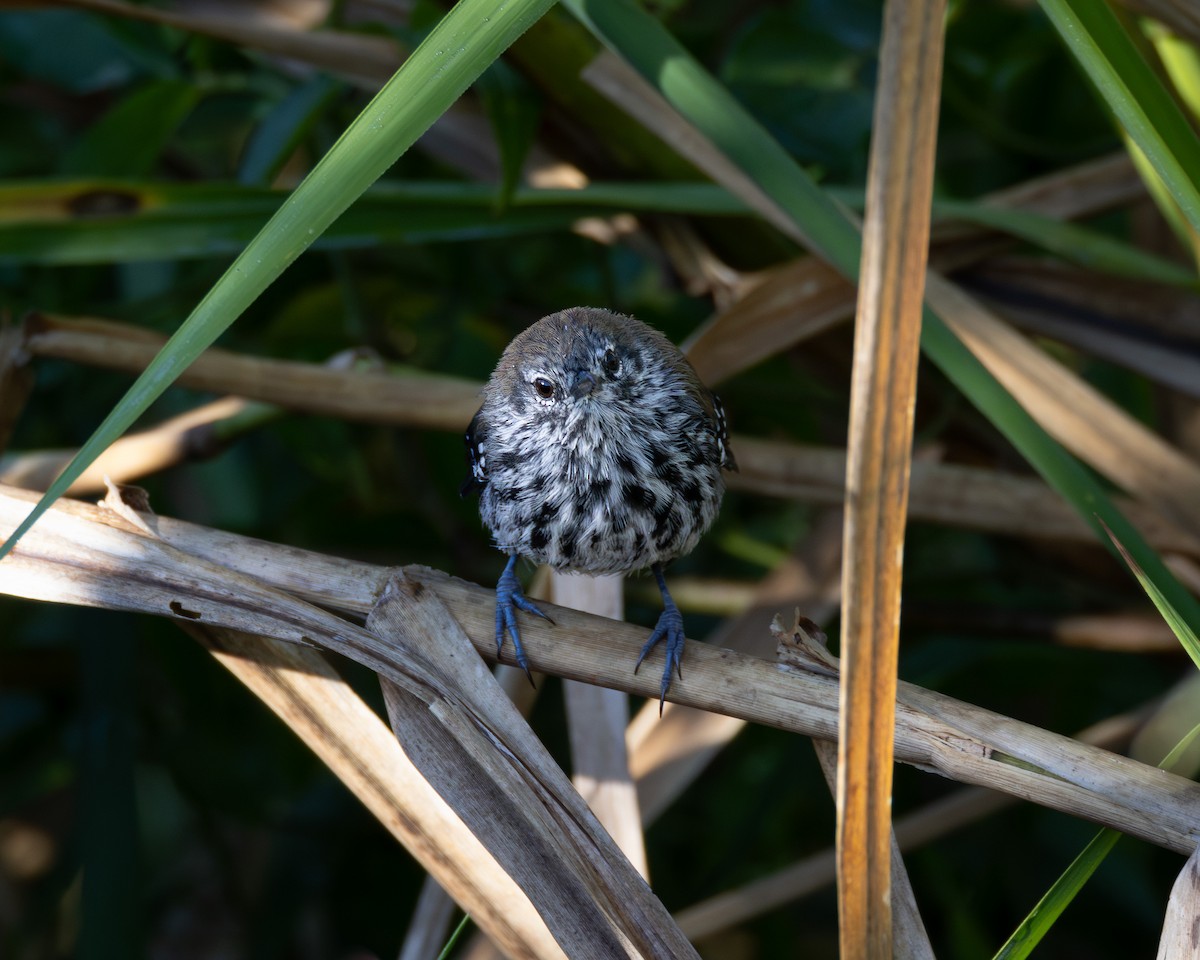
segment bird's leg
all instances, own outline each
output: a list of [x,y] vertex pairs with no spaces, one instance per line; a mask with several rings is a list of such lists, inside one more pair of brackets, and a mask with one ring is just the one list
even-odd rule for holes
[[661,564],[652,564],[652,571],[655,577],[663,599],[664,609],[657,622],[656,627],[643,647],[635,665],[635,672],[652,649],[662,640],[666,639],[666,650],[665,665],[661,683],[660,704],[660,716],[665,702],[665,696],[671,686],[673,670],[682,678],[681,666],[685,640],[685,636],[682,616],[668,590],[664,577]]
[[532,675],[521,642],[514,608],[519,608],[542,618],[553,624],[552,620],[535,605],[524,597],[520,583],[515,573],[516,554],[510,556],[496,587],[495,635],[498,656],[502,649],[506,629],[513,642],[515,659],[532,684]]

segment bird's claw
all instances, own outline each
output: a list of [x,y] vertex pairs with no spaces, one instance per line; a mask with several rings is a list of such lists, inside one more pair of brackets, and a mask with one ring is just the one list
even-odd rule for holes
[[682,661],[685,642],[685,635],[682,615],[674,603],[670,602],[665,607],[653,631],[641,651],[635,665],[635,674],[645,658],[661,641],[665,640],[665,663],[661,681],[660,698],[660,717],[662,714],[666,696],[671,684],[673,671],[682,679]]
[[553,620],[523,595],[521,585],[514,572],[516,557],[512,556],[509,560],[497,584],[496,593],[495,635],[498,657],[503,648],[505,631],[511,636],[514,648],[514,657],[532,685],[533,679],[521,641],[515,611],[515,607],[531,613],[553,624]]

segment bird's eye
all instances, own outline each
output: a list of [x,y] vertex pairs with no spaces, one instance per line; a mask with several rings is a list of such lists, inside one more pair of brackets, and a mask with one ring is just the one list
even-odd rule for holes
[[544,377],[537,377],[530,383],[538,397],[548,400],[553,398],[554,394],[554,384],[548,379]]
[[602,366],[606,374],[610,376],[616,376],[620,369],[620,360],[614,350],[610,348],[604,354],[601,361]]

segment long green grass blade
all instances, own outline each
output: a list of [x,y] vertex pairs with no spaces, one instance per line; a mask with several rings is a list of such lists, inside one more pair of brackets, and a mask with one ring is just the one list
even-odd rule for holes
[[[286,192],[232,185],[182,184],[91,179],[65,182],[0,184],[0,263],[87,264],[218,256],[240,252],[285,200]],[[568,230],[580,218],[612,215],[618,211],[673,213],[712,216],[749,214],[745,205],[720,187],[704,183],[594,183],[579,189],[516,189],[504,210],[497,210],[497,190],[493,185],[452,182],[387,183],[376,184],[314,241],[313,249],[335,249]]]
[[1042,7],[1115,116],[1150,161],[1194,231],[1200,231],[1200,142],[1181,110],[1143,57],[1108,4],[1094,0],[1039,0]]
[[1022,960],[1030,954],[1099,866],[1121,837],[1119,831],[1104,829],[1096,835],[1043,897],[995,955],[994,960]]
[[1133,557],[1119,536],[1105,527],[1110,539],[1151,601],[1196,665],[1200,668],[1200,639],[1193,628],[1172,604],[1166,593],[1153,577],[1144,570]]
[[420,136],[511,43],[551,6],[553,0],[462,0],[440,22],[243,251],[83,446],[27,517],[0,550],[2,558],[37,519],[111,442],[121,435],[173,381],[177,375],[220,335],[304,250]]
[[[847,277],[857,279],[861,244],[859,232],[837,203],[824,193],[755,119],[652,17],[630,0],[563,0],[563,4],[595,33],[602,42],[624,58],[665,96],[667,100],[780,206],[810,243],[811,247]],[[1189,623],[1200,624],[1200,605],[1173,577],[1157,555],[1114,506],[1096,477],[1052,439],[996,380],[932,311],[925,309],[921,347],[973,404],[1000,429],[1042,476],[1072,504],[1106,543],[1101,520],[1108,525]]]

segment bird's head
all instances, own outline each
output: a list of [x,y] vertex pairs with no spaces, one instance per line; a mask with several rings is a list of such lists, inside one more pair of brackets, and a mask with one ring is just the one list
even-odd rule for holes
[[601,419],[638,400],[646,369],[656,352],[670,345],[666,338],[637,321],[595,308],[575,308],[541,319],[518,336],[505,352],[488,389],[514,413],[546,421],[575,422],[581,419]]

